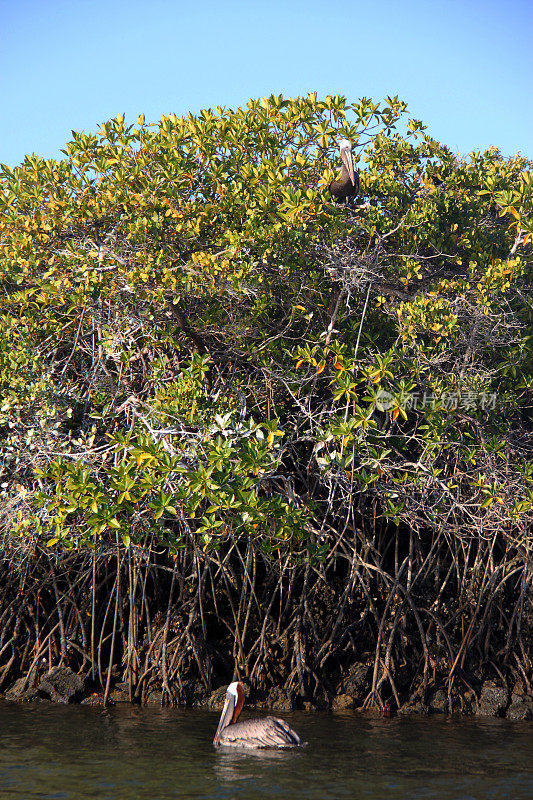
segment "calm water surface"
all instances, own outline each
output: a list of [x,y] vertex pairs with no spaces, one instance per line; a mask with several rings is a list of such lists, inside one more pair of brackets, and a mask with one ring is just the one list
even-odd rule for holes
[[166,800],[170,798],[201,798],[205,800],[253,800],[263,798],[325,800],[329,798],[359,800],[531,800],[533,796],[533,723],[515,723],[502,720],[450,720],[430,718],[375,719],[354,714],[339,715],[294,713],[281,715],[310,743],[303,750],[248,752],[215,751],[211,745],[219,714],[204,711],[144,709],[116,707],[111,709],[75,706],[21,705],[0,703],[0,800],[101,800]]

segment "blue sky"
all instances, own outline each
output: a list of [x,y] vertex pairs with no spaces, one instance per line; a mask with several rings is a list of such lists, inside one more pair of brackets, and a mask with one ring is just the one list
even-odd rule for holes
[[398,93],[414,116],[423,120],[431,134],[461,155],[496,144],[506,156],[519,152],[533,158],[533,2],[529,0],[363,0],[346,0],[342,3],[294,0],[262,2],[155,0],[0,0],[0,161],[13,165],[33,151],[44,157],[58,157],[72,130],[95,131],[99,123],[124,112],[131,122],[142,112],[153,122],[166,113],[182,114],[215,105],[237,107],[251,98],[276,93],[292,96],[309,92],[346,94],[351,102],[365,95],[375,100]]

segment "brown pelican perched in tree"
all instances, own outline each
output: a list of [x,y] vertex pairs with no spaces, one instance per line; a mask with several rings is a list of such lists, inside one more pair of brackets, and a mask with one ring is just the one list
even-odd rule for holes
[[330,182],[329,189],[336,203],[348,203],[349,199],[353,197],[358,193],[359,187],[359,175],[357,171],[354,171],[351,150],[352,150],[350,141],[346,139],[342,139],[339,147],[340,155],[343,165],[339,179]]
[[228,686],[222,712],[213,742],[214,746],[228,746],[242,748],[283,748],[299,746],[303,744],[297,733],[284,721],[278,718],[269,716],[264,718],[247,720],[240,722],[236,722],[244,703],[244,689],[241,683],[233,682]]

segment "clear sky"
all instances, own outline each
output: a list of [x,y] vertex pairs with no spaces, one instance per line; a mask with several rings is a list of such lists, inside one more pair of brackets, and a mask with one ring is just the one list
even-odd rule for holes
[[337,3],[320,0],[271,0],[263,2],[224,0],[21,0],[0,0],[0,161],[13,165],[33,151],[44,157],[58,157],[72,130],[95,131],[99,123],[124,112],[132,123],[142,111],[151,122],[168,113],[182,114],[218,104],[235,108],[251,98],[280,92],[289,97],[317,90],[319,95],[345,93],[351,102],[364,95],[376,99],[398,94],[414,116],[426,122],[430,134],[461,154],[496,144],[506,156],[519,152],[533,158],[533,0],[346,0]]

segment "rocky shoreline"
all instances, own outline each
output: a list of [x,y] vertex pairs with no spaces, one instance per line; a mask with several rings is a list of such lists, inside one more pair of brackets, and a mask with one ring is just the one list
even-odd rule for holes
[[[465,716],[496,717],[512,720],[533,720],[533,697],[526,693],[521,685],[509,688],[487,679],[481,683],[478,690],[470,689],[460,693],[449,693],[443,688],[435,687],[428,690],[424,697],[420,691],[414,693],[411,699],[392,711],[387,703],[383,709],[365,708],[359,702],[365,687],[363,680],[364,669],[353,670],[352,680],[344,691],[327,700],[312,702],[290,697],[279,688],[274,688],[264,696],[254,693],[244,681],[248,696],[247,706],[258,710],[283,711],[301,710],[314,711],[382,713],[385,717],[395,713],[402,715],[461,714]],[[24,702],[96,705],[104,705],[103,693],[95,691],[95,686],[89,676],[76,673],[67,666],[58,666],[49,670],[39,678],[32,676],[21,677],[0,697],[9,702]],[[222,707],[226,689],[225,685],[185,705],[218,710]],[[127,683],[117,681],[108,693],[107,704],[131,703],[130,688]],[[161,705],[162,693],[154,689],[147,698],[147,705]]]

